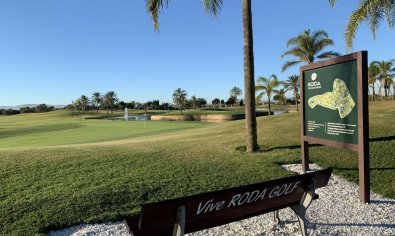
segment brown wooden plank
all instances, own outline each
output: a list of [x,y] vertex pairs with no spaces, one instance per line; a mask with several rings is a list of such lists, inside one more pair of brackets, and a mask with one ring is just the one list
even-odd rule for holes
[[177,208],[183,204],[186,208],[186,222],[185,233],[191,232],[231,222],[253,216],[269,212],[299,203],[308,184],[313,177],[316,181],[316,188],[326,186],[332,171],[328,169],[315,172],[250,185],[223,190],[176,199],[155,203],[143,205],[140,218],[139,230],[143,232],[148,231],[164,230],[173,227],[176,220]]

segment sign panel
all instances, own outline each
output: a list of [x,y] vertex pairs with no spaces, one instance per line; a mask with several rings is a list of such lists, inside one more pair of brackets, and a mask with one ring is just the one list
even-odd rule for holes
[[367,51],[361,51],[320,62],[312,63],[301,67],[300,71],[302,119],[301,124],[301,151],[303,172],[309,170],[309,144],[313,143],[356,151],[359,155],[359,172],[360,200],[365,203],[370,201],[369,137],[368,97],[368,74]]
[[332,65],[320,68],[305,71],[303,76],[304,100],[304,135],[313,137],[354,144],[358,144],[358,111],[357,82],[357,64],[356,60],[346,62]]

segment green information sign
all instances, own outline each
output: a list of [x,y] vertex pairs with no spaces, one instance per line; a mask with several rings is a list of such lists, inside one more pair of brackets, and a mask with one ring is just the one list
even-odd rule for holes
[[311,63],[300,68],[301,104],[302,109],[301,130],[301,147],[302,167],[303,171],[309,170],[309,144],[319,144],[332,147],[351,150],[358,152],[359,172],[360,200],[365,203],[370,201],[369,134],[368,97],[368,68],[367,51],[362,51],[319,62]]
[[315,69],[307,70],[303,72],[304,106],[304,135],[312,137],[325,139],[340,142],[354,144],[358,144],[358,105],[357,82],[357,61],[353,60],[346,62],[327,66]]

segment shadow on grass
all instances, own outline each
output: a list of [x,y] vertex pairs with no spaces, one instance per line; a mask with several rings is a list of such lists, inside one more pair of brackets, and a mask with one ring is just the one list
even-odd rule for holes
[[[261,153],[274,151],[279,150],[291,150],[300,149],[301,147],[301,145],[292,145],[288,146],[282,146],[266,148],[264,147],[259,147],[259,148],[258,152]],[[246,152],[246,146],[240,146],[236,148],[236,151],[245,152]],[[309,147],[315,147],[322,146],[324,145],[318,144],[309,144]]]
[[[343,171],[358,171],[358,168],[348,168],[336,167],[332,167],[333,169]],[[380,171],[387,170],[395,170],[395,167],[385,167],[379,168],[375,167],[377,168],[370,168],[370,170]]]
[[388,136],[386,137],[382,137],[370,138],[369,140],[370,142],[383,141],[390,141],[395,140],[395,136]]
[[12,137],[28,135],[36,134],[40,133],[51,132],[67,130],[79,128],[83,127],[85,125],[79,124],[75,124],[72,123],[68,124],[55,124],[41,125],[30,127],[16,129],[3,131],[0,132],[0,139],[8,138]]

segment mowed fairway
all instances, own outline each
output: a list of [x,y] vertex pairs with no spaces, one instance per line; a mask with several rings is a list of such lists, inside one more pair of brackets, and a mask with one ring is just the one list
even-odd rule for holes
[[[300,162],[300,121],[299,114],[287,114],[276,116],[258,118],[258,133],[261,152],[253,154],[244,153],[245,125],[244,120],[216,124],[189,122],[146,122],[146,129],[143,122],[135,122],[95,120],[83,120],[70,117],[59,111],[54,113],[40,114],[30,114],[0,118],[0,235],[21,235],[44,234],[52,230],[83,223],[119,220],[138,211],[141,204],[282,177],[290,174],[280,168],[279,164]],[[395,126],[394,122],[395,112],[394,101],[371,103],[371,128],[372,190],[395,199],[395,188],[393,180],[395,176]],[[336,173],[356,182],[358,174],[356,153],[324,147],[312,147],[312,160],[324,167],[333,167]]]
[[56,111],[55,112],[40,114],[24,114],[16,116],[6,117],[0,117],[0,140],[1,138],[0,148],[40,147],[57,145],[78,144],[101,142],[119,140],[133,138],[143,138],[149,136],[169,133],[177,131],[195,128],[210,125],[208,124],[193,122],[162,122],[126,121],[120,120],[116,121],[108,120],[96,120],[90,119],[82,120],[80,116],[72,118],[66,111]]

